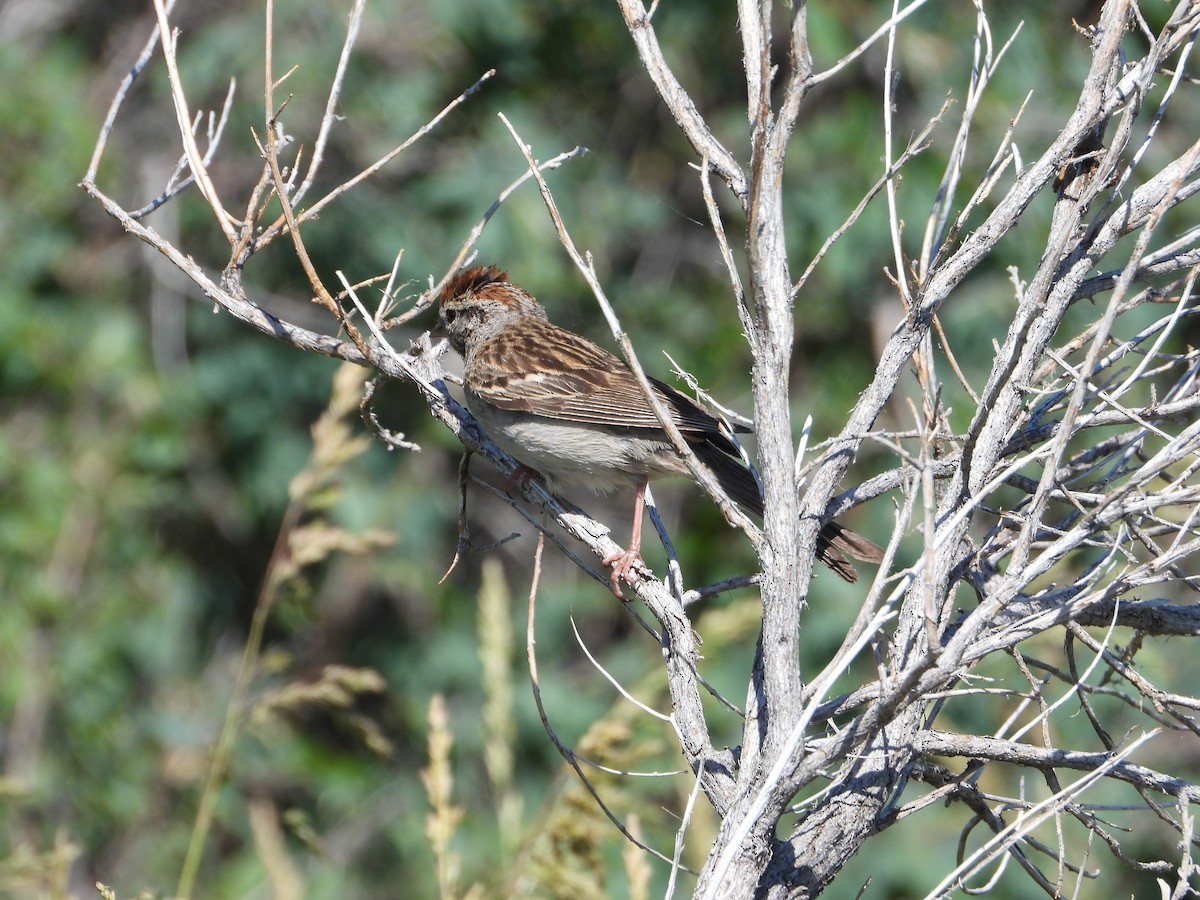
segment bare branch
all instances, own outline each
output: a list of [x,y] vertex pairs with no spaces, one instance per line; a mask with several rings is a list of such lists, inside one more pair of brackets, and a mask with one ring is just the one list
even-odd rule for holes
[[700,158],[708,158],[720,177],[725,181],[744,208],[746,204],[747,187],[746,176],[730,152],[719,142],[666,62],[647,11],[642,0],[617,0],[628,29],[644,65],[660,95]]
[[203,196],[215,214],[218,224],[231,244],[236,240],[236,223],[222,205],[195,140],[186,97],[178,69],[176,54],[178,35],[169,28],[168,15],[164,0],[153,0],[158,19],[160,42],[163,49],[179,131],[192,174]]

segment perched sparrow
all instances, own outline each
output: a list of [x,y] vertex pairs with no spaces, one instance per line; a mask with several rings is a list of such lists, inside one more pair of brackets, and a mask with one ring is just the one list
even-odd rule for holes
[[[648,479],[667,474],[688,474],[687,465],[674,449],[627,364],[585,338],[550,323],[542,306],[494,265],[465,270],[448,283],[441,294],[439,329],[465,361],[464,385],[467,407],[496,443],[525,466],[541,474],[552,491],[565,486],[582,486],[602,494],[623,486],[637,486],[630,548],[603,560],[612,567],[612,589],[620,597],[620,583],[640,560],[640,534]],[[661,402],[697,457],[710,468],[726,492],[745,509],[762,516],[763,504],[756,481],[711,413],[667,384],[650,378]],[[882,554],[878,546],[832,521],[823,527],[817,549],[818,558],[844,579],[852,583],[858,576],[842,552],[862,560],[880,561]]]

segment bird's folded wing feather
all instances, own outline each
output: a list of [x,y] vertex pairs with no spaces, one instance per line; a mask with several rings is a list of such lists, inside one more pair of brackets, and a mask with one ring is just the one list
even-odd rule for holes
[[[620,428],[662,429],[658,419],[648,404],[637,381],[625,363],[607,351],[549,323],[537,323],[543,327],[504,331],[481,344],[474,352],[466,372],[467,386],[485,401],[498,408],[529,413],[551,419]],[[719,422],[699,405],[666,384],[650,379],[676,426],[683,434],[729,444],[725,452],[736,452],[720,432]],[[555,367],[531,365],[553,359]]]

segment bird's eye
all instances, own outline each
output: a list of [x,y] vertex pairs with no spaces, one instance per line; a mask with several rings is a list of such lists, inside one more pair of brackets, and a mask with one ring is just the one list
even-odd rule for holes
[[443,311],[443,317],[447,325],[452,325],[457,316],[457,310],[451,308]]

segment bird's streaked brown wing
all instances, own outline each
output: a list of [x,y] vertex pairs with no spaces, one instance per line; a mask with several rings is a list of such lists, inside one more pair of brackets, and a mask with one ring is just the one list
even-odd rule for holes
[[[530,413],[552,419],[619,428],[660,429],[660,423],[644,397],[639,384],[625,363],[600,347],[550,323],[527,321],[520,330],[508,329],[479,345],[466,370],[467,387],[496,408]],[[703,437],[716,443],[724,452],[737,452],[721,433],[719,422],[699,405],[666,384],[650,378],[679,430],[686,436]]]

